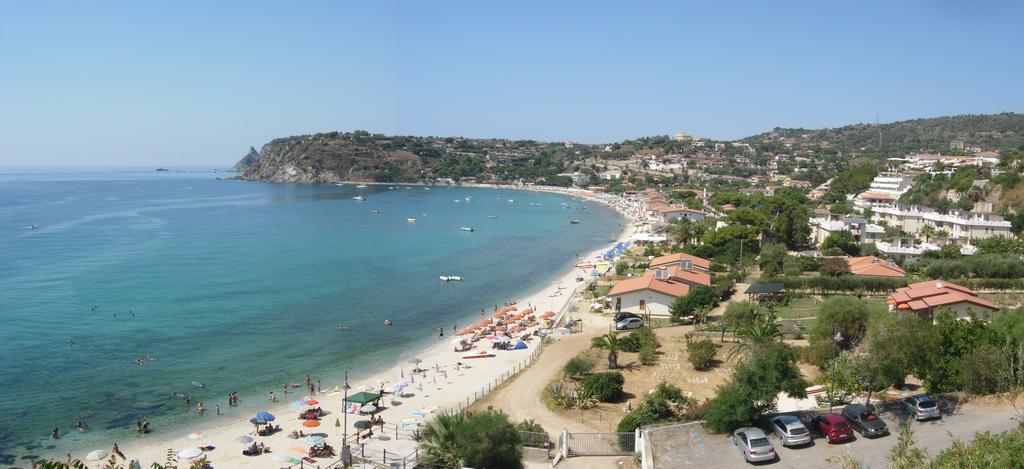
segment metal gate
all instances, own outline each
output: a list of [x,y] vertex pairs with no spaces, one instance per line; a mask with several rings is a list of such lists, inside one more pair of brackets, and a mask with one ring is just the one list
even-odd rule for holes
[[635,432],[621,433],[567,433],[563,442],[568,456],[623,455],[629,455],[636,452],[636,436]]

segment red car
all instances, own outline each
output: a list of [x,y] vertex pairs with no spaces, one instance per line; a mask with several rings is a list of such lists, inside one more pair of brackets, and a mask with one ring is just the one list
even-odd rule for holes
[[824,414],[814,417],[813,422],[816,427],[820,430],[828,443],[832,443],[851,440],[855,437],[851,427],[844,417],[838,414]]

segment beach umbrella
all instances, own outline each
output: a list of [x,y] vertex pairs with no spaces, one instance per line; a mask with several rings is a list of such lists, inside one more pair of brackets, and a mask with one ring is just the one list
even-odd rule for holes
[[358,429],[367,429],[371,427],[371,423],[369,421],[363,420],[362,421],[358,421],[353,424],[354,427]]
[[199,457],[202,453],[202,448],[194,447],[183,450],[178,453],[178,457],[182,459],[193,459]]
[[256,418],[258,418],[270,422],[268,421],[273,421],[275,420],[275,416],[270,413],[266,411],[261,411],[256,414]]
[[309,420],[305,420],[302,425],[306,427],[316,427],[320,425],[320,423],[318,420],[310,419]]
[[363,413],[367,414],[371,414],[378,411],[377,407],[371,404],[372,405],[366,405],[361,407],[360,412]]
[[272,459],[276,462],[283,462],[291,464],[297,464],[300,462],[299,459],[289,455],[281,453],[276,453]]
[[252,424],[256,425],[260,425],[268,423],[264,420],[259,418],[254,417],[249,420]]
[[254,441],[254,440],[251,436],[245,435],[241,435],[243,436],[236,437],[235,440],[236,442],[245,444],[246,443],[250,443]]
[[315,399],[310,399],[306,401],[305,400],[305,405],[313,406],[319,404],[319,401]]
[[104,459],[110,454],[104,450],[95,450],[90,452],[86,455],[86,459],[90,461],[99,461]]
[[315,446],[323,444],[326,440],[322,437],[317,435],[311,435],[300,441],[307,446]]
[[198,432],[189,433],[188,438],[194,440],[198,440],[203,438],[203,434],[204,433],[196,431]]

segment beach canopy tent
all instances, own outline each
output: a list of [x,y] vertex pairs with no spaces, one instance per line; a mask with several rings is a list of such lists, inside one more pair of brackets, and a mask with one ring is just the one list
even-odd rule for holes
[[377,400],[381,396],[377,393],[372,393],[363,391],[349,396],[345,399],[346,402],[355,403],[362,405],[368,404]]
[[744,293],[748,296],[750,300],[771,298],[780,297],[784,291],[785,288],[783,283],[756,283],[749,286]]
[[516,350],[527,349],[528,347],[526,343],[522,341],[518,341],[514,346],[514,350]]

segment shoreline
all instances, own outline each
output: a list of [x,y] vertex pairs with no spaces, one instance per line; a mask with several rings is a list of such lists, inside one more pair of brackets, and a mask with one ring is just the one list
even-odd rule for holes
[[[410,417],[409,411],[418,405],[424,408],[462,408],[484,395],[485,387],[522,369],[536,356],[538,341],[531,341],[528,349],[520,351],[498,351],[495,357],[481,360],[457,371],[453,368],[463,355],[452,351],[451,336],[446,334],[445,339],[433,344],[416,344],[416,348],[400,354],[394,363],[374,368],[364,373],[349,376],[350,395],[362,390],[376,391],[379,379],[392,383],[402,379],[410,380],[408,359],[419,356],[432,375],[422,374],[411,397],[401,399],[402,406],[395,405],[380,414],[392,425]],[[204,422],[190,427],[181,427],[133,441],[122,441],[121,450],[132,459],[138,459],[144,466],[165,460],[168,449],[180,450],[191,447],[212,445],[218,449],[208,454],[211,462],[223,467],[280,467],[288,464],[272,460],[272,454],[289,453],[286,449],[297,446],[298,441],[285,439],[285,434],[297,429],[310,430],[323,436],[339,452],[341,445],[338,428],[331,428],[342,415],[342,393],[332,391],[343,379],[327,376],[324,393],[315,395],[328,415],[323,419],[324,429],[310,429],[299,426],[294,411],[289,409],[290,398],[301,396],[304,392],[278,396],[278,401],[262,407],[279,418],[273,423],[281,425],[282,431],[268,437],[257,437],[275,451],[271,454],[257,457],[240,456],[243,445],[234,442],[235,437],[254,433],[248,418],[231,417]],[[580,259],[591,258],[607,250],[608,246],[604,245],[557,271],[553,281],[545,282],[543,286],[516,299],[516,305],[532,304],[539,310],[553,310],[560,314],[575,295],[563,285],[576,286],[577,271],[575,265]],[[636,209],[619,197],[607,200],[583,194],[584,190],[542,186],[463,185],[470,187],[527,190],[573,196],[610,207],[624,218],[624,228],[617,236],[616,241],[628,241],[637,224]],[[201,440],[189,439],[188,434],[198,430],[205,434]],[[445,396],[431,396],[434,383],[444,392]],[[348,432],[359,417],[350,413]],[[328,463],[338,458],[320,459],[316,463]],[[421,388],[425,379],[431,379],[425,390]],[[51,455],[59,460],[65,460],[65,455]],[[394,451],[388,447],[388,454],[393,457]],[[471,315],[459,319],[469,319]]]

